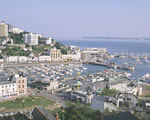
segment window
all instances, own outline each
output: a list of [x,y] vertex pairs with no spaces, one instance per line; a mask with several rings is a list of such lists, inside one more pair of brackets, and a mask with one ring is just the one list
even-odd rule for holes
[[6,87],[7,89],[7,84]]
[[22,83],[24,83],[24,80],[22,80]]
[[22,85],[22,88],[24,88],[24,85]]
[[14,92],[14,87],[13,90]]
[[4,88],[4,86],[1,87]]
[[2,90],[2,94],[4,91],[5,90]]
[[11,85],[8,86],[11,87]]
[[20,89],[20,84],[19,87]]
[[19,82],[20,84],[20,79]]
[[14,83],[13,86],[14,88]]

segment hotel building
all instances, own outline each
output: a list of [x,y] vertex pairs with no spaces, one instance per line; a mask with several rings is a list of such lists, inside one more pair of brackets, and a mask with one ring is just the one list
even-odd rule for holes
[[39,38],[38,34],[30,33],[28,34],[24,34],[24,42],[25,44],[34,45],[38,45],[38,36]]

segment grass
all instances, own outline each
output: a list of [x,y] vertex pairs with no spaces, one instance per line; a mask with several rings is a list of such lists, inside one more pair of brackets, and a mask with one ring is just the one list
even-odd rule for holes
[[146,98],[150,97],[150,95],[145,95],[141,97],[146,97]]
[[3,107],[7,109],[10,108],[24,108],[28,107],[41,106],[43,105],[45,107],[49,105],[55,103],[45,98],[37,96],[36,97],[30,96],[29,97],[17,98],[15,100],[11,100],[2,102],[0,102],[0,107]]
[[146,89],[149,90],[150,90],[150,86],[146,86]]
[[56,113],[58,113],[62,111],[62,108],[60,107],[58,108],[57,108],[53,110],[48,110],[51,114],[56,115]]

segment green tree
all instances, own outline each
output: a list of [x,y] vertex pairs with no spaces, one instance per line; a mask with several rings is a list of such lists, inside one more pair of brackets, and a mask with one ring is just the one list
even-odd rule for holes
[[97,111],[93,110],[89,107],[78,103],[74,104],[71,103],[67,105],[69,106],[65,108],[64,111],[64,120],[99,120],[101,115],[100,111]]
[[104,88],[100,94],[100,95],[107,96],[112,96],[116,94],[118,92],[114,89]]
[[12,39],[13,39],[14,44],[23,44],[24,43],[23,34],[23,33],[18,34],[9,32],[9,33],[8,37]]

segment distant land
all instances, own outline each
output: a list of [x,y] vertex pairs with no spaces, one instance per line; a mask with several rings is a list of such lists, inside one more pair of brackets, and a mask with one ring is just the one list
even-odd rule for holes
[[134,37],[135,38],[131,37],[100,37],[88,36],[84,36],[83,39],[112,39],[121,40],[119,39],[126,40],[150,40],[150,37],[136,37],[138,38]]

